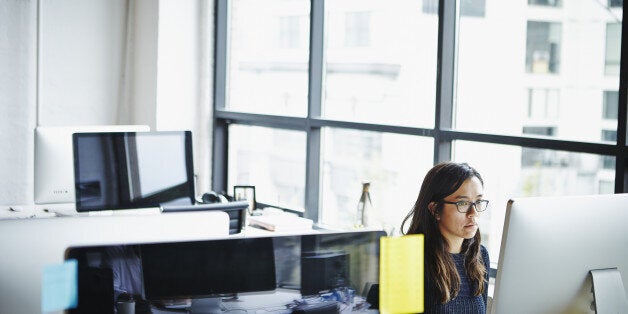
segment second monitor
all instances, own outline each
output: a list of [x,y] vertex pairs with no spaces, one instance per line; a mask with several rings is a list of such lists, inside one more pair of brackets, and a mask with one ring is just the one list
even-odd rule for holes
[[174,204],[189,205],[195,202],[192,136],[190,131],[164,131],[160,132],[124,132],[102,133],[73,133],[74,166],[76,206],[78,212],[87,211],[158,207],[165,204]]
[[[520,311],[526,313],[595,313],[597,308],[597,313],[628,313],[628,307],[625,287],[628,287],[628,212],[628,194],[518,198],[510,201],[507,208],[492,307],[492,313],[509,313]],[[602,280],[592,280],[591,271],[605,275]],[[604,312],[604,306],[616,306],[620,307]],[[604,291],[608,285],[613,288]]]

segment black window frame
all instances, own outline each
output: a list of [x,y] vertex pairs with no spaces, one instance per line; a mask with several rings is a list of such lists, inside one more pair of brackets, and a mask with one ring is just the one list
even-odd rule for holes
[[[227,191],[228,147],[229,142],[228,125],[236,124],[284,129],[299,130],[307,133],[305,211],[302,216],[318,221],[319,216],[321,149],[321,129],[325,127],[343,128],[359,130],[402,134],[434,138],[434,163],[450,160],[454,141],[460,140],[480,143],[501,144],[528,148],[612,156],[616,160],[614,193],[628,193],[628,148],[626,144],[628,73],[628,58],[621,58],[620,63],[617,133],[617,143],[587,142],[523,135],[517,136],[468,132],[453,129],[453,109],[455,98],[455,62],[458,19],[456,1],[439,0],[437,75],[434,128],[404,127],[391,125],[332,120],[321,118],[322,99],[323,59],[323,42],[325,4],[325,0],[311,0],[308,112],[307,117],[294,117],[236,112],[226,110],[226,83],[228,15],[228,0],[215,0],[215,59],[213,126],[212,187],[214,191]],[[627,23],[622,23],[621,51],[628,51],[627,41],[624,34],[628,34]],[[627,16],[625,6],[622,8],[623,16]]]

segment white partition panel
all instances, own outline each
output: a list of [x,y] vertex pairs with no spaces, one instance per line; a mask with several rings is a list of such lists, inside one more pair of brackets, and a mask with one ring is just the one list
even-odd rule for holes
[[186,241],[228,237],[229,217],[225,212],[219,211],[213,212],[191,212],[129,216],[62,217],[0,220],[0,313],[41,313],[41,290],[42,271],[45,265],[61,264],[64,260],[66,249],[71,246]]

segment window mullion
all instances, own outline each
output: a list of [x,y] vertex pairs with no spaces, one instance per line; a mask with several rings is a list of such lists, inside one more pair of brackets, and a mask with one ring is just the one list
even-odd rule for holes
[[227,190],[227,180],[228,158],[227,154],[228,136],[228,125],[223,121],[216,118],[216,111],[226,109],[226,88],[227,46],[228,24],[228,0],[217,0],[215,6],[215,35],[214,90],[213,122],[212,169],[212,190],[221,192]]
[[[628,169],[627,165],[628,161],[627,137],[628,103],[628,59],[623,57],[628,51],[628,25],[622,21],[620,64],[619,86],[618,99],[618,114],[617,137],[616,169],[615,186],[615,193],[624,193],[628,192]],[[627,11],[625,4],[622,9],[623,11],[622,16],[626,16]]]
[[315,221],[319,221],[320,214],[319,204],[321,195],[320,196],[321,132],[321,128],[313,125],[310,121],[321,117],[322,109],[322,100],[324,52],[324,11],[325,9],[323,0],[311,0],[310,25],[310,38],[308,102],[308,114],[306,126],[307,138],[306,167],[305,210],[304,216]]
[[441,130],[452,129],[453,111],[455,96],[455,75],[457,35],[457,1],[451,1],[441,0],[439,3],[439,24],[437,68],[436,103],[435,116],[434,151],[434,163],[447,160],[451,160],[452,156],[451,151],[452,141],[441,136]]

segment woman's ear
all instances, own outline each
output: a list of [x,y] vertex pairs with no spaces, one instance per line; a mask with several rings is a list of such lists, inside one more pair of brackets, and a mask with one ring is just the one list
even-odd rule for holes
[[439,219],[439,216],[436,210],[437,210],[437,203],[435,202],[430,202],[428,205],[428,209],[433,216],[437,219]]

